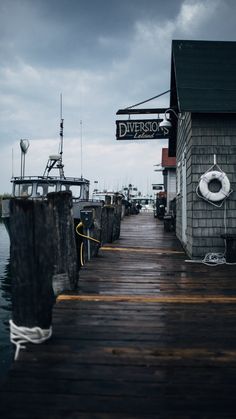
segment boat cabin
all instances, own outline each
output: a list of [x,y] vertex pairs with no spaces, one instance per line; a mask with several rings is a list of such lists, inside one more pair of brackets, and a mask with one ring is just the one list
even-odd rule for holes
[[131,202],[132,202],[137,206],[139,203],[141,206],[141,212],[153,212],[154,210],[154,200],[152,197],[144,196],[138,196],[134,198],[133,197]]
[[12,196],[18,198],[41,199],[46,199],[48,193],[53,192],[67,191],[71,191],[72,193],[73,200],[88,200],[89,196],[89,181],[85,179],[81,178],[65,178],[61,179],[60,177],[43,177],[29,176],[27,177],[15,177],[12,179],[13,187]]
[[124,198],[124,195],[123,194],[118,192],[104,191],[94,191],[92,195],[92,201],[99,202],[106,204],[113,204],[117,203],[117,200],[121,200],[120,201]]

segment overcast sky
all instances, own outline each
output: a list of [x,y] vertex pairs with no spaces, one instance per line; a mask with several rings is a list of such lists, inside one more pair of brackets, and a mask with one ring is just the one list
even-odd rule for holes
[[[232,0],[92,0],[0,0],[0,87],[1,91],[0,122],[1,153],[0,170],[0,193],[11,192],[10,177],[20,175],[20,153],[19,142],[21,138],[30,139],[30,145],[26,158],[26,175],[42,175],[49,154],[57,154],[59,141],[60,93],[63,93],[64,143],[65,175],[70,176],[80,176],[82,171],[84,176],[91,181],[91,190],[95,181],[99,181],[99,188],[116,189],[131,183],[144,193],[151,192],[151,184],[162,182],[162,175],[154,170],[154,164],[160,163],[162,147],[166,146],[165,140],[145,140],[137,142],[116,141],[115,136],[116,111],[151,97],[169,89],[170,85],[170,59],[172,39],[221,40],[236,40],[235,18],[236,14],[236,2]],[[159,99],[148,103],[148,107],[169,106],[169,96],[165,95]],[[83,145],[82,168],[81,163],[81,138]]]

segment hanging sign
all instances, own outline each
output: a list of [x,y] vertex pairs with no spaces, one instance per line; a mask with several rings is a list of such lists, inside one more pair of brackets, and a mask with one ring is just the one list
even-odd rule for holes
[[159,123],[163,120],[159,119],[149,119],[139,120],[136,119],[132,120],[116,120],[116,140],[134,140],[157,139],[162,139],[170,137],[170,129],[165,127],[159,127]]
[[156,190],[163,191],[163,189],[164,185],[162,184],[152,184],[152,190]]

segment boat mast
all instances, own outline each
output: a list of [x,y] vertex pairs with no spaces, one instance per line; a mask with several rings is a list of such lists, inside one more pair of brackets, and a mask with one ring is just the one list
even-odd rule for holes
[[64,166],[62,161],[63,149],[63,138],[64,140],[63,133],[63,128],[64,128],[63,124],[64,120],[62,117],[62,94],[60,94],[60,141],[59,146],[58,155],[54,155],[50,156],[48,161],[44,172],[43,177],[49,177],[49,174],[52,169],[58,169],[59,173],[60,179],[64,179],[65,178],[64,171]]
[[82,127],[82,120],[80,120],[80,138],[81,154],[81,179],[83,178],[83,139],[82,134],[83,136]]
[[62,117],[62,92],[60,95],[60,141],[59,148],[60,162],[59,160],[57,167],[58,165],[60,176],[60,178],[64,178],[64,166],[62,162],[63,149],[64,133],[63,131],[64,127],[64,120]]

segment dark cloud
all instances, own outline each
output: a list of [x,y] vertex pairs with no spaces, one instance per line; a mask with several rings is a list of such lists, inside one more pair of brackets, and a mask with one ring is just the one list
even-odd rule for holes
[[181,4],[181,0],[173,0],[168,2],[155,0],[149,0],[145,2],[140,0],[86,0],[1,0],[1,20],[2,58],[6,62],[16,60],[20,57],[26,61],[37,65],[64,68],[79,66],[84,69],[92,65],[102,68],[115,58],[121,60],[129,53],[129,40],[137,21],[161,21],[165,15],[171,18],[176,14]]

